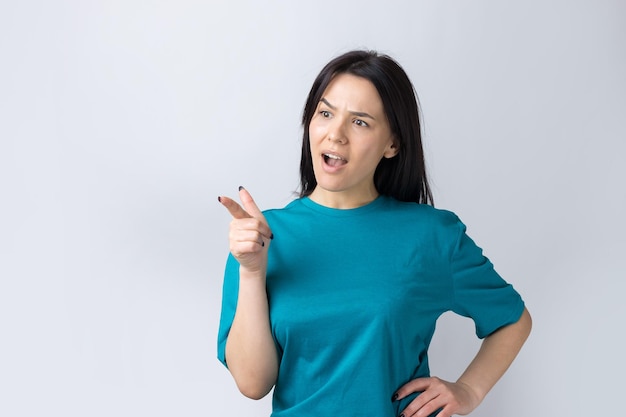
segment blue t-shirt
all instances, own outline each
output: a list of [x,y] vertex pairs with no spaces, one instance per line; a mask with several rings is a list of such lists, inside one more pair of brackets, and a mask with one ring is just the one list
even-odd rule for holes
[[[465,227],[453,213],[421,204],[400,202],[390,197],[381,196],[369,204],[359,208],[343,210],[322,206],[305,197],[293,201],[283,209],[269,210],[264,213],[275,237],[269,248],[267,282],[271,327],[280,358],[279,373],[273,396],[273,417],[312,417],[345,415],[368,417],[395,417],[415,396],[391,403],[391,396],[402,385],[415,378],[429,376],[427,351],[439,316],[448,310],[473,319],[478,337],[483,338],[503,326],[516,322],[523,312],[524,304],[518,293],[496,273],[491,263],[465,232]],[[238,262],[230,255],[227,262],[224,281],[222,310],[218,339],[218,358],[225,364],[225,346],[237,303],[239,273]]]

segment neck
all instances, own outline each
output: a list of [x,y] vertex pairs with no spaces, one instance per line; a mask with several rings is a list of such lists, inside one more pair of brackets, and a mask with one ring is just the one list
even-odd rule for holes
[[374,189],[364,193],[352,194],[344,192],[337,192],[325,190],[316,187],[309,196],[310,199],[316,203],[326,207],[338,209],[351,209],[364,206],[375,200],[380,194]]

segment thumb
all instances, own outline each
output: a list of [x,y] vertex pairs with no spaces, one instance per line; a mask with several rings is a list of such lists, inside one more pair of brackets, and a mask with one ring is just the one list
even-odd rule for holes
[[261,211],[256,204],[254,200],[248,191],[244,187],[240,186],[239,191],[240,199],[245,210],[249,215],[259,220],[261,220],[265,223],[267,223],[264,216]]

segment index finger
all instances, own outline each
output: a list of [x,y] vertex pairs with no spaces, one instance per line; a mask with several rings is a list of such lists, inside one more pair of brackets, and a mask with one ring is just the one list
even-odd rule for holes
[[251,218],[252,216],[245,211],[237,202],[228,197],[224,197],[220,196],[218,200],[229,212],[233,218],[238,219]]
[[392,398],[393,401],[402,399],[411,394],[418,392],[422,392],[427,389],[430,383],[430,378],[425,377],[421,378],[414,379],[408,382],[398,389],[394,394]]

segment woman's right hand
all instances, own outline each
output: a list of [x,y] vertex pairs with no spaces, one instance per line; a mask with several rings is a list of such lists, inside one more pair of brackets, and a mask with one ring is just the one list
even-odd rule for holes
[[233,200],[227,197],[218,197],[219,202],[226,207],[233,218],[230,224],[229,234],[230,248],[231,253],[237,260],[242,268],[247,272],[257,273],[261,272],[265,275],[267,264],[267,251],[273,235],[265,218],[255,203],[248,191],[244,187],[239,187],[239,194],[243,207]]
[[229,333],[225,349],[225,357],[229,368],[241,392],[248,397],[258,399],[264,397],[274,386],[278,373],[278,356],[270,325],[268,300],[265,281],[267,269],[268,246],[273,236],[265,218],[250,195],[244,188],[240,187],[239,194],[243,207],[228,197],[219,197],[219,201],[226,207],[232,216],[229,235],[231,253],[239,263],[239,285],[236,312]]

